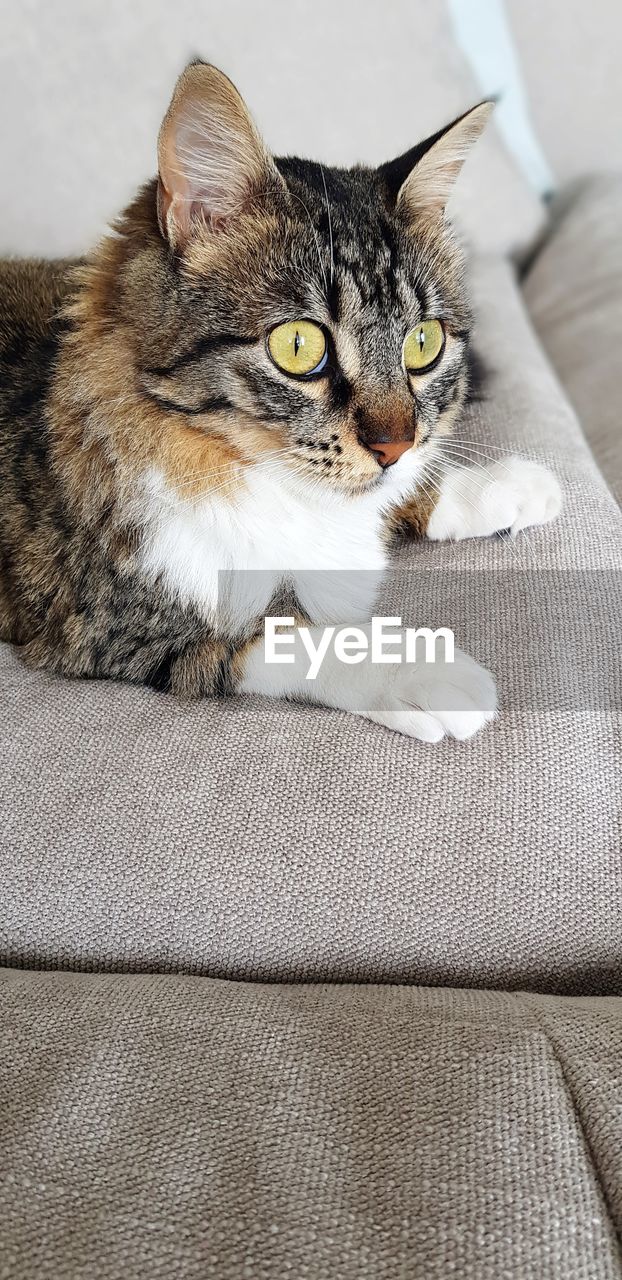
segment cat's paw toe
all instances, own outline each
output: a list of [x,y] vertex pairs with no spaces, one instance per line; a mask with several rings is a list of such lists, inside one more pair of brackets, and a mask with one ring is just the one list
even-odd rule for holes
[[495,683],[490,673],[461,651],[456,649],[454,662],[422,663],[401,667],[395,680],[390,701],[373,718],[393,729],[426,742],[437,742],[446,736],[463,741],[473,736],[495,717],[497,709],[497,696]]
[[499,469],[504,468],[505,480],[502,473],[499,479],[501,484],[507,483],[512,490],[515,504],[515,511],[513,521],[505,527],[514,535],[524,528],[547,523],[558,516],[562,505],[562,492],[558,480],[548,468],[538,463],[518,458],[510,458],[502,463],[493,464]]
[[547,523],[558,515],[562,504],[562,495],[559,483],[551,471],[539,463],[512,456],[484,467],[477,466],[456,469],[445,477],[438,502],[432,514],[426,534],[431,540],[460,539],[477,536],[488,536],[507,529],[514,535],[526,527]]

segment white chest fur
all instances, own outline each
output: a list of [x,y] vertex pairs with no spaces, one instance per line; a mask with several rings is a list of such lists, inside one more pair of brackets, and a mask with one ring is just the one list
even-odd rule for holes
[[293,477],[284,467],[261,463],[243,470],[243,483],[234,498],[215,494],[188,501],[169,488],[160,472],[151,471],[144,478],[143,535],[139,557],[140,569],[150,578],[159,578],[164,588],[183,604],[194,606],[211,625],[227,631],[264,612],[282,580],[293,581],[299,599],[315,622],[367,618],[387,559],[383,539],[383,519],[387,508],[413,489],[421,465],[413,450],[387,471],[379,488],[355,498]]

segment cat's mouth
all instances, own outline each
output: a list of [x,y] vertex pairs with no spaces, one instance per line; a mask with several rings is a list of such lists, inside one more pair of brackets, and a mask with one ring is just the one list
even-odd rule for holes
[[335,432],[320,440],[299,437],[287,460],[283,459],[287,469],[301,480],[310,480],[316,489],[318,484],[345,494],[355,495],[398,484],[413,467],[414,455],[419,453],[419,442],[415,440],[380,440],[369,444]]

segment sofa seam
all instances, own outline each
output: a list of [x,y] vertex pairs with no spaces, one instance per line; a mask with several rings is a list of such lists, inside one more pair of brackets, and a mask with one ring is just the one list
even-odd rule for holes
[[612,1206],[604,1177],[592,1143],[579,1101],[570,1082],[564,1062],[557,1045],[549,1030],[543,1022],[539,1012],[533,1005],[529,993],[522,993],[522,998],[526,1000],[527,1006],[531,1013],[537,1028],[544,1037],[552,1052],[560,1072],[562,1081],[593,1169],[597,1185],[616,1241],[620,1273],[622,1277],[622,1233]]

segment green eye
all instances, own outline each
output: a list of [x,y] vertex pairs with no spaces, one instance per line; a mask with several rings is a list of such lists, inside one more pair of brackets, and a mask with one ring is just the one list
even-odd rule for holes
[[288,322],[277,326],[268,334],[267,345],[269,354],[275,365],[285,373],[296,376],[307,376],[312,373],[319,373],[325,366],[328,354],[325,334],[321,328],[311,321],[303,320]]
[[443,350],[445,342],[445,335],[442,323],[437,320],[427,320],[422,322],[408,334],[404,341],[403,350],[403,356],[404,366],[407,372],[416,374],[429,368],[439,357]]

